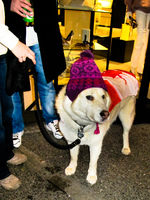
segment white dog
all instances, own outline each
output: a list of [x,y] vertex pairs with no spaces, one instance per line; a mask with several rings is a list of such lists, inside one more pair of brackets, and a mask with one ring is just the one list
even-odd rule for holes
[[[80,60],[74,63],[71,69],[71,77],[68,85],[63,88],[56,99],[56,107],[60,117],[59,127],[62,133],[69,144],[76,140],[79,136],[78,133],[82,132],[83,136],[80,145],[88,145],[90,149],[90,162],[88,171],[87,180],[90,184],[95,184],[97,180],[97,163],[99,156],[101,152],[103,139],[111,124],[112,124],[118,115],[123,125],[123,144],[122,153],[126,155],[130,154],[129,139],[129,133],[134,119],[135,113],[136,94],[138,90],[138,86],[135,78],[131,75],[125,72],[117,71],[118,70],[112,71],[104,72],[102,81],[104,80],[106,84],[106,88],[108,85],[108,91],[100,80],[99,86],[94,83],[87,87],[87,81],[91,83],[89,77],[93,77],[96,76],[92,74],[88,77],[87,69],[83,70],[84,67],[88,65],[92,66],[95,71],[97,67],[94,63],[93,58],[89,58],[86,54],[86,56],[82,56]],[[71,175],[75,173],[76,169],[79,150],[79,145],[70,150],[71,160],[69,166],[66,168],[65,173],[67,175]],[[114,94],[114,88],[117,90],[118,94]],[[119,83],[118,86],[114,85],[115,81]],[[113,89],[109,88],[111,83],[113,85]],[[77,68],[81,69],[77,72],[75,72]],[[113,96],[117,98],[114,98],[115,103],[113,103]],[[99,71],[99,78],[102,78]],[[108,74],[114,74],[109,77]],[[84,82],[83,86],[80,84]],[[78,82],[76,86],[76,81]],[[126,95],[121,95],[124,93]],[[95,81],[94,79],[91,81]],[[110,96],[109,90],[111,94]],[[85,70],[87,73],[86,75]]]

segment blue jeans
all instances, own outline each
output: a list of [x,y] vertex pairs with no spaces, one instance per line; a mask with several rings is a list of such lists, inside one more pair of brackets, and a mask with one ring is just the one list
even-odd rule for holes
[[7,68],[6,59],[5,55],[1,55],[0,58],[0,179],[3,179],[9,176],[10,174],[10,172],[7,166],[7,160],[11,159],[14,155],[12,151],[13,150],[12,133],[12,118],[13,106],[12,102],[11,97],[7,95],[5,90],[6,78],[6,72]]
[[[58,119],[57,114],[56,116],[54,105],[55,101],[55,97],[56,93],[54,87],[53,82],[47,83],[46,80],[43,68],[40,51],[39,44],[34,44],[36,45],[30,46],[30,48],[35,54],[36,61],[36,65],[35,66],[37,74],[38,90],[40,98],[40,100],[42,108],[43,117],[45,120],[46,124],[47,124],[52,121]],[[12,95],[13,105],[14,103],[14,109],[12,117],[13,119],[13,133],[16,133],[22,131],[24,128],[24,124],[22,116],[22,111],[21,102],[20,98],[19,93],[16,93]]]

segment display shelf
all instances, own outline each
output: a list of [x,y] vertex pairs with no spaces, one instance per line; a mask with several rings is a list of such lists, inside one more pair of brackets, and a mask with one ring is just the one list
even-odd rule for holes
[[82,50],[89,49],[89,45],[87,44],[82,44],[84,43],[80,40],[73,39],[70,45],[63,45],[63,49],[66,50]]
[[92,48],[92,50],[107,50],[109,49],[104,46],[94,41],[93,40],[93,45],[91,46],[88,45],[90,44],[82,44],[84,43],[80,40],[73,40],[71,44],[72,45],[66,46],[68,45],[63,45],[63,49],[66,50],[70,51],[75,50],[80,50],[82,51],[87,49]]
[[58,9],[72,10],[76,10],[79,11],[77,10],[84,11],[93,11],[93,8],[87,7],[83,7],[85,6],[79,7],[80,6],[76,7],[78,6],[66,6],[58,5]]
[[66,78],[59,76],[58,79],[58,85],[66,85],[68,82],[70,78]]
[[109,49],[104,46],[96,42],[93,42],[93,50],[96,50],[94,51],[98,50],[102,50],[107,51]]
[[105,9],[107,8],[100,9],[87,7],[83,6],[79,7],[73,6],[64,6],[58,5],[58,9],[70,10],[83,11],[90,11],[104,13],[111,13],[111,9]]
[[[93,51],[107,51],[107,54],[106,69],[108,69],[109,64],[110,50],[112,34],[112,22],[113,8],[114,6],[112,4],[112,8],[101,8],[103,9],[93,6],[93,8],[83,6],[77,7],[79,6],[64,6],[58,5],[58,9],[60,13],[60,15],[64,15],[60,17],[62,18],[61,19],[65,20],[65,12],[66,10],[73,11],[78,11],[78,12],[82,11],[89,12],[90,14],[90,19],[89,17],[90,23],[89,21],[90,27],[89,26],[90,32],[90,40],[89,45],[85,45],[85,47],[83,43],[81,40],[78,42],[73,41],[71,45],[69,46],[63,46],[64,50],[84,50],[88,48],[92,50]],[[110,14],[110,25],[106,27],[110,29],[109,33],[108,48],[102,45],[95,42],[94,41],[94,21],[96,13],[102,14],[105,13]],[[66,26],[65,25],[64,21],[63,21],[62,25]],[[70,20],[69,18],[66,19]],[[73,27],[69,27],[71,28]],[[72,30],[74,29],[70,29]],[[114,1],[113,2],[114,4]]]

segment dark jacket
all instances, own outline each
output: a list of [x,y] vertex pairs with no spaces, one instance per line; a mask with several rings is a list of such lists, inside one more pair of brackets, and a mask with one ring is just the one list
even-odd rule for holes
[[[50,3],[47,3],[47,0],[33,0],[35,17],[35,24],[34,28],[37,33],[40,47],[41,54],[45,75],[47,82],[49,82],[55,79],[57,79],[58,75],[62,73],[65,69],[66,65],[64,56],[63,49],[60,32],[58,24],[58,20],[57,7],[56,0],[51,0]],[[7,25],[8,25],[10,30],[21,40],[19,41],[25,42],[25,34],[26,27],[22,17],[15,13],[11,12],[10,11],[10,4],[11,0],[3,0],[5,6],[6,24]]]
[[125,4],[126,6],[127,4],[127,11],[134,13],[136,10],[140,10],[146,13],[150,13],[150,0],[124,0]]

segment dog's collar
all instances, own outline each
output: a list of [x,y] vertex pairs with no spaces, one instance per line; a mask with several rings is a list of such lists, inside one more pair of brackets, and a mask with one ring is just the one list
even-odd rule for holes
[[[73,120],[73,121],[79,125],[80,126],[78,130],[78,139],[77,139],[70,145],[72,145],[72,149],[73,148],[81,143],[81,140],[84,136],[84,127],[85,129],[86,125],[81,125],[77,123],[77,122]],[[97,127],[95,131],[94,130],[94,134],[99,134],[100,133],[98,123],[96,123],[96,127]],[[63,122],[61,119],[62,123],[63,123]]]
[[78,138],[80,138],[80,139],[84,137],[84,129],[86,126],[87,125],[82,125],[78,123],[78,122],[74,120],[74,122],[80,126],[78,129]]
[[85,126],[84,125],[80,125],[80,128],[78,130],[78,138],[80,138],[80,139],[84,137],[84,135],[83,130]]
[[[82,125],[78,123],[78,122],[74,120],[74,122],[78,124],[80,126],[78,130],[78,137],[80,138],[84,137],[84,132],[83,134],[84,129],[86,126],[87,125]],[[94,134],[99,134],[100,132],[99,127],[97,122],[96,124],[96,128],[94,132]]]

